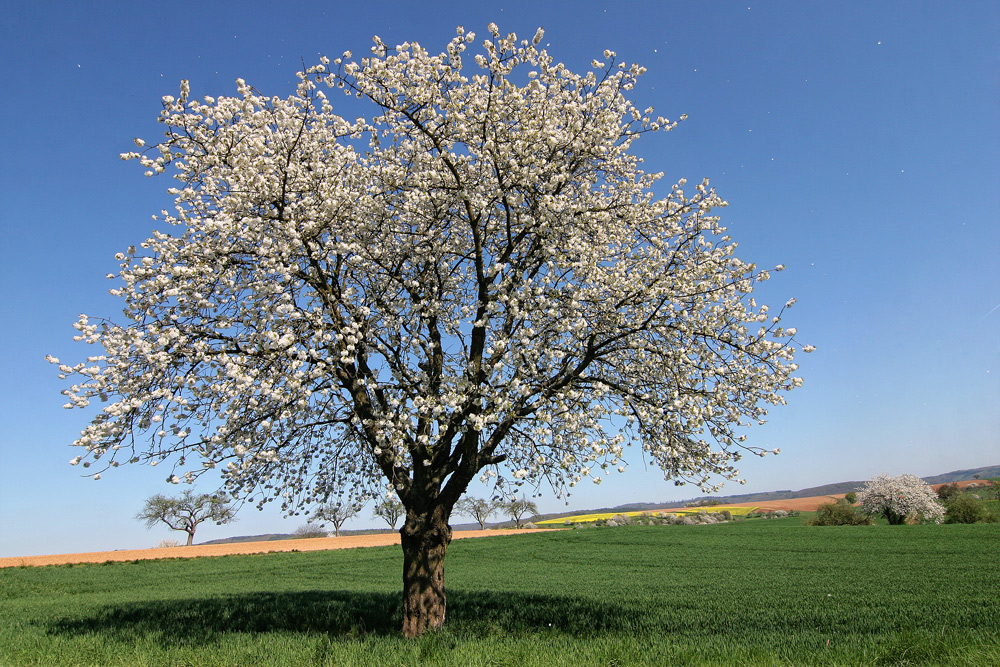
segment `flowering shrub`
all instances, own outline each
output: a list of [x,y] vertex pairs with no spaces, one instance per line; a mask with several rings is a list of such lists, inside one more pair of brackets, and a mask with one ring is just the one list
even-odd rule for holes
[[932,488],[919,478],[911,474],[904,474],[894,478],[884,473],[869,480],[859,494],[859,501],[863,510],[870,515],[882,515],[893,525],[902,525],[908,517],[918,521],[932,521],[940,523],[945,513],[945,508],[938,500]]

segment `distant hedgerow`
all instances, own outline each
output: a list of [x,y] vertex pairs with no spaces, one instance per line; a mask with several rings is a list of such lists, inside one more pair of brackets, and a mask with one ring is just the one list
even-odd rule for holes
[[860,525],[872,525],[873,521],[870,517],[857,511],[855,508],[847,503],[829,503],[821,506],[818,510],[815,518],[810,521],[808,525],[821,526]]

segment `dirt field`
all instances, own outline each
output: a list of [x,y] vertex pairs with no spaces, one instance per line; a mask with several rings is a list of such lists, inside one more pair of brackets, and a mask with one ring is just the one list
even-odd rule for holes
[[[381,546],[399,544],[400,538],[398,532],[368,535],[252,542],[176,547],[67,554],[0,558],[0,567],[40,566],[73,563],[101,563],[109,561],[123,561],[170,558],[180,558],[296,551],[311,551]],[[473,538],[536,532],[529,529],[505,529],[501,530],[454,531],[453,539]]]
[[742,503],[738,506],[751,506],[758,507],[763,510],[814,511],[824,504],[835,502],[839,499],[843,498],[845,494],[838,494],[836,495],[814,496],[810,497],[767,501],[762,501],[754,503]]

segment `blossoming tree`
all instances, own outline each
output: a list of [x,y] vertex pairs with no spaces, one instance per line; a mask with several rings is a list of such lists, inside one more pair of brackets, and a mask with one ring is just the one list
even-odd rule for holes
[[373,517],[377,517],[385,520],[391,530],[394,530],[397,522],[405,515],[405,507],[393,496],[385,498],[374,506]]
[[490,516],[501,508],[502,503],[495,499],[488,499],[465,496],[456,504],[453,510],[456,513],[468,516],[476,520],[482,530],[486,530],[486,524]]
[[214,521],[218,526],[236,521],[237,508],[224,497],[210,494],[196,494],[186,489],[179,497],[170,497],[160,494],[156,494],[146,500],[142,509],[134,517],[145,524],[147,528],[152,528],[162,522],[171,529],[188,533],[186,546],[191,546],[198,526],[208,520]]
[[328,522],[334,526],[334,533],[336,537],[340,537],[340,532],[344,524],[350,519],[358,515],[360,510],[359,505],[346,505],[335,501],[333,502],[325,503],[316,508],[310,518],[310,523],[317,523],[321,525]]
[[[793,330],[750,295],[769,274],[740,259],[713,210],[726,204],[704,181],[689,189],[682,179],[658,199],[651,190],[661,174],[644,173],[631,145],[644,133],[672,129],[676,123],[636,108],[627,96],[645,69],[620,62],[610,50],[585,75],[572,72],[532,41],[502,34],[493,26],[472,59],[465,52],[476,38],[463,30],[436,56],[413,42],[390,49],[376,36],[371,56],[355,61],[350,52],[301,72],[295,93],[285,98],[263,95],[240,79],[235,97],[193,99],[185,81],[178,98],[164,97],[165,140],[122,158],[141,162],[148,175],[174,170],[175,209],[160,216],[165,229],[119,256],[123,324],[80,316],[77,338],[104,349],[76,366],[60,364],[61,374],[83,376],[66,391],[71,408],[99,399],[105,406],[77,440],[85,465],[173,462],[170,482],[190,481],[216,468],[229,494],[260,503],[276,499],[288,510],[335,498],[344,505],[394,492],[405,507],[403,632],[412,637],[445,621],[444,557],[452,535],[448,518],[470,483],[478,478],[508,496],[520,485],[550,484],[556,495],[612,469],[624,472],[630,447],[673,480],[714,488],[717,479],[735,479],[741,453],[765,454],[741,433],[796,385]],[[372,115],[351,120],[334,113],[334,92],[371,105]]]
[[858,498],[863,511],[871,515],[882,515],[893,525],[902,525],[908,517],[914,517],[922,521],[932,521],[940,523],[945,513],[945,508],[938,500],[933,489],[917,476],[908,473],[893,478],[886,474],[881,474],[869,480],[859,494]]

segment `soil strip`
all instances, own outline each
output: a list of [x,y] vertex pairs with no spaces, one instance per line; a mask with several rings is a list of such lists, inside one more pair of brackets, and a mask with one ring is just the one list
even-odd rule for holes
[[[329,550],[394,545],[401,543],[398,532],[388,533],[320,538],[313,538],[156,548],[83,553],[0,558],[0,568],[9,567],[56,565],[75,563],[102,563],[112,561],[125,561],[231,555],[240,555],[277,552]],[[529,532],[540,532],[536,529],[495,529],[487,530],[454,531],[453,539],[471,538],[518,534]]]

